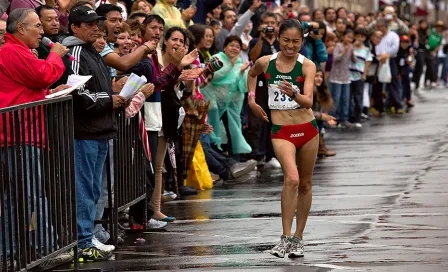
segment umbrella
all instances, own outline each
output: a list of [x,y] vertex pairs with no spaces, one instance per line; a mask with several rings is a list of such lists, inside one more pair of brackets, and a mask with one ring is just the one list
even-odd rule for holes
[[185,110],[186,114],[185,118],[182,125],[183,154],[184,162],[184,176],[186,177],[191,165],[197,143],[202,132],[210,103],[200,99],[195,98],[195,88],[193,88],[193,94],[189,97],[183,101],[183,106]]

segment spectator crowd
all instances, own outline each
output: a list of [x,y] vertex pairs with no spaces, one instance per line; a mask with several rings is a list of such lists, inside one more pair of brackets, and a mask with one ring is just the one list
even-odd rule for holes
[[[0,108],[45,99],[45,95],[66,89],[69,75],[88,75],[93,76],[85,85],[73,92],[78,237],[80,261],[102,261],[111,257],[114,246],[108,245],[109,235],[102,225],[94,225],[94,221],[102,218],[107,198],[107,171],[114,165],[105,165],[107,154],[112,158],[113,140],[117,135],[116,113],[124,112],[127,118],[142,116],[152,159],[147,161],[147,202],[136,203],[129,211],[129,228],[137,230],[163,228],[175,218],[162,212],[162,204],[178,197],[196,194],[198,189],[210,188],[221,179],[224,184],[241,184],[251,179],[251,173],[258,168],[281,168],[274,154],[270,138],[271,124],[255,117],[248,107],[247,74],[256,59],[279,52],[278,28],[286,20],[299,20],[305,33],[300,53],[315,63],[317,70],[315,80],[313,111],[319,127],[319,157],[331,157],[337,154],[327,147],[324,135],[326,131],[334,129],[360,129],[369,118],[379,118],[385,114],[405,115],[415,105],[411,94],[420,89],[423,76],[423,88],[448,87],[448,65],[445,24],[441,19],[432,24],[423,19],[417,22],[400,19],[392,5],[373,13],[357,14],[342,7],[311,10],[295,1],[185,0],[130,1],[108,0],[53,0],[49,1],[27,0],[12,0],[0,22]],[[191,140],[185,129],[192,116],[205,119],[200,126],[198,141],[193,143],[193,156],[185,156],[186,142]],[[146,77],[147,81],[132,98],[127,99],[119,94],[131,73]],[[256,103],[269,113],[267,75],[262,74],[257,77]],[[195,163],[207,167],[212,175],[197,173]],[[42,41],[48,37],[54,44],[51,48]],[[195,106],[206,103],[205,113]],[[61,263],[71,257],[60,254]],[[2,139],[7,135],[1,126]]]

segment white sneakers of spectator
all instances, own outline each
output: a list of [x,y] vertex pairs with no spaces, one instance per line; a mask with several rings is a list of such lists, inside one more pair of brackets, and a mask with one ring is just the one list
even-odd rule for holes
[[160,221],[153,219],[151,219],[147,221],[146,226],[147,229],[161,229],[167,226],[168,223],[166,222]]
[[98,249],[106,252],[110,252],[114,250],[115,250],[115,246],[111,245],[106,245],[100,242],[97,238],[93,237],[92,240],[93,245]]
[[268,168],[281,169],[281,165],[279,161],[275,158],[272,158],[270,161],[265,164],[265,167]]

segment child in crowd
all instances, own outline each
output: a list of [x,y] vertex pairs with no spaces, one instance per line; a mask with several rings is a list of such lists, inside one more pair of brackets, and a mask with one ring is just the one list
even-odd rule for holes
[[349,120],[350,96],[350,76],[349,63],[355,60],[353,53],[353,43],[354,34],[352,29],[346,29],[343,33],[342,38],[342,42],[337,43],[333,53],[333,66],[328,80],[331,82],[331,92],[334,104],[334,110],[331,115],[335,116],[337,119],[340,127],[350,127],[352,126]]
[[410,77],[411,65],[413,58],[413,56],[410,51],[411,50],[410,43],[410,37],[406,35],[402,35],[400,38],[400,48],[397,54],[397,58],[396,58],[398,66],[399,71],[398,72],[399,77],[401,78],[401,82],[403,94],[402,96],[408,108],[413,107],[414,105],[412,98],[410,82]]
[[326,148],[324,137],[323,128],[325,122],[328,122],[329,125],[335,125],[336,123],[335,118],[324,111],[328,111],[333,107],[332,99],[324,80],[324,73],[320,67],[317,67],[315,78],[315,83],[313,95],[313,110],[319,129],[319,136],[320,134],[319,142],[318,157],[324,157],[335,156],[337,153]]
[[360,128],[362,127],[361,123],[361,118],[363,103],[364,82],[366,79],[368,70],[370,65],[372,61],[372,57],[369,49],[364,45],[365,39],[366,41],[368,35],[366,30],[362,28],[357,28],[354,33],[354,55],[355,59],[351,62],[349,67],[350,71],[351,88],[350,93],[351,93],[350,102],[350,115],[351,121],[355,127]]

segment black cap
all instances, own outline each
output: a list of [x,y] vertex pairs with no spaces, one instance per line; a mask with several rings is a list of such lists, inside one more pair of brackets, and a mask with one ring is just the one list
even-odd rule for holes
[[70,11],[69,20],[69,25],[74,24],[78,24],[84,22],[91,22],[99,20],[105,20],[105,17],[101,16],[100,15],[99,17],[95,11],[89,7],[85,6],[80,6],[75,8]]

